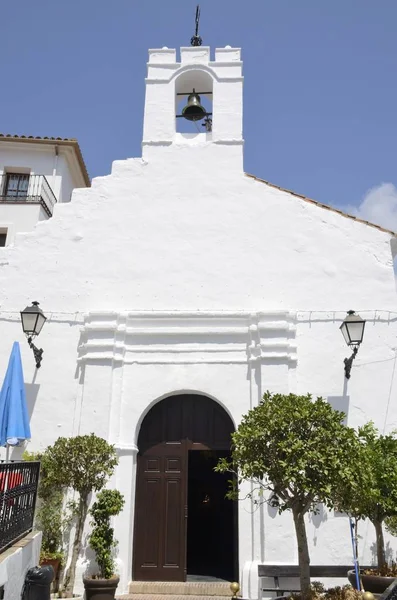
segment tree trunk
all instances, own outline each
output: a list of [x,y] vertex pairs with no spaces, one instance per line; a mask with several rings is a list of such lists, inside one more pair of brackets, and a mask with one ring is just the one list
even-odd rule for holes
[[88,495],[84,497],[80,496],[77,519],[76,530],[73,543],[71,560],[70,565],[65,575],[64,582],[64,591],[67,597],[73,597],[73,591],[75,580],[75,576],[76,566],[81,546],[82,537],[86,518],[88,510]]
[[298,548],[298,556],[300,572],[300,583],[302,598],[308,598],[310,590],[310,561],[304,517],[304,513],[298,508],[292,508]]
[[376,533],[376,540],[377,554],[378,568],[380,569],[386,565],[386,558],[384,538],[383,531],[383,526],[382,521],[374,520],[373,523]]

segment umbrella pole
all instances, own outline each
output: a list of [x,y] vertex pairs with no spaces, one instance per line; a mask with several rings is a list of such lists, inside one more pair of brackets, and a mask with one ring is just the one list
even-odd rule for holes
[[357,529],[356,531],[357,523],[355,525],[352,518],[350,516],[350,526],[351,536],[353,555],[354,567],[356,579],[356,589],[360,591],[361,588],[360,583],[360,578],[358,561],[357,550],[357,546],[356,544],[357,540],[356,535],[357,537]]
[[9,462],[9,458],[10,448],[9,444],[6,444],[6,457],[5,462],[7,463]]

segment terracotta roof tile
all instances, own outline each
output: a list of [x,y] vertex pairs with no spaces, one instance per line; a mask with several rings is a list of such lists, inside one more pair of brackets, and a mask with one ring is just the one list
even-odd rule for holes
[[391,230],[384,228],[380,226],[347,213],[339,209],[333,207],[329,205],[321,203],[317,201],[295,192],[271,183],[265,180],[259,178],[251,174],[245,173],[246,176],[251,178],[261,183],[263,183],[269,186],[277,189],[281,191],[286,192],[307,202],[315,205],[319,207],[339,214],[342,216],[377,229],[381,231],[392,235],[397,237],[397,233]]

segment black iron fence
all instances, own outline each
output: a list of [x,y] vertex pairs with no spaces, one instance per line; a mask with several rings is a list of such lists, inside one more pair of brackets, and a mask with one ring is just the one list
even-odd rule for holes
[[23,173],[6,173],[0,176],[0,203],[39,203],[50,218],[52,216],[54,206],[57,201],[52,189],[44,175],[34,175]]
[[9,462],[5,463],[0,463],[0,552],[4,551],[8,547],[28,533],[32,531],[36,501],[40,467],[40,462]]

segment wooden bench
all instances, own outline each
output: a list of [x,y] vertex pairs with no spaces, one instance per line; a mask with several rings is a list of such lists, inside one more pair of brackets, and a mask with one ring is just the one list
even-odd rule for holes
[[[279,578],[299,578],[300,573],[298,565],[276,565],[268,564],[266,565],[258,565],[259,591],[259,598],[263,598],[263,592],[271,592],[275,593],[277,597],[283,596],[287,593],[298,593],[301,589],[298,587],[293,588],[280,585]],[[348,571],[355,568],[351,565],[346,566],[332,565],[310,565],[310,576],[313,581],[317,578],[344,578],[346,583],[348,583],[347,576]],[[267,587],[263,585],[263,578],[273,578],[274,582],[274,587]],[[366,569],[370,567],[360,565],[360,569]]]

